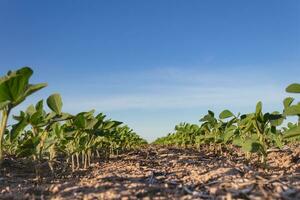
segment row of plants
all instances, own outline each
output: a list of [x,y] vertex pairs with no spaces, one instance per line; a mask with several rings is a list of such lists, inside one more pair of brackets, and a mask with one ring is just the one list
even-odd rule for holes
[[136,148],[148,143],[139,136],[131,129],[121,122],[109,119],[102,113],[96,115],[94,110],[73,115],[62,111],[63,103],[60,94],[53,94],[48,97],[46,102],[49,112],[46,111],[43,99],[34,105],[30,105],[25,111],[22,111],[17,115],[12,116],[16,123],[10,126],[7,125],[12,110],[32,94],[47,86],[47,83],[33,84],[29,83],[30,78],[34,72],[28,66],[15,71],[9,71],[6,76],[0,77],[0,109],[1,113],[0,136],[0,162],[2,162],[4,157],[3,155],[29,158],[38,162],[48,162],[51,168],[51,162],[62,158],[70,165],[73,171],[80,168],[87,168],[96,157],[109,157],[109,155],[118,153],[118,152]]
[[[164,137],[159,138],[153,143],[160,145],[173,145],[181,147],[194,146],[198,147],[204,144],[208,145],[218,154],[224,147],[233,146],[240,148],[245,152],[246,158],[250,158],[252,153],[258,154],[261,158],[261,162],[265,164],[268,151],[271,148],[281,148],[288,143],[300,141],[300,102],[296,104],[293,104],[295,98],[287,97],[283,102],[283,111],[281,112],[276,111],[271,113],[264,113],[262,109],[262,103],[258,102],[254,112],[245,114],[235,114],[227,109],[221,112],[218,117],[210,109],[207,114],[200,119],[200,124],[181,123],[175,127],[175,132],[171,133]],[[290,85],[285,90],[290,93],[300,93],[300,84],[295,83]],[[298,122],[294,123],[290,122],[286,122],[287,116],[298,116]]]

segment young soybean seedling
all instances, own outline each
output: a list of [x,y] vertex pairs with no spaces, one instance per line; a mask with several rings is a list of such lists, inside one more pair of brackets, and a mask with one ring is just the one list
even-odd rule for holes
[[10,114],[12,109],[21,103],[29,96],[35,92],[47,86],[47,83],[33,84],[29,84],[29,80],[33,73],[33,70],[28,67],[24,67],[16,71],[9,71],[6,76],[0,78],[0,109],[1,113],[0,136],[0,163],[3,159],[3,136],[6,129],[8,118]]
[[[284,107],[284,115],[287,116],[298,116],[298,122],[297,126],[294,126],[287,130],[284,134],[284,139],[299,138],[300,134],[300,102],[296,104],[292,105],[294,98],[290,97],[288,97],[283,101]],[[296,83],[293,83],[286,88],[286,92],[290,93],[294,93],[299,94],[300,92],[300,84]]]

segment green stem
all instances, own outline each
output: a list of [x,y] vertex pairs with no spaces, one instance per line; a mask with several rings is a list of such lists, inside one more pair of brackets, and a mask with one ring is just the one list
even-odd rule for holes
[[6,129],[8,118],[10,111],[10,109],[6,109],[8,110],[3,110],[2,113],[2,117],[0,127],[0,163],[2,162],[3,158],[3,139],[4,133]]
[[84,169],[87,169],[87,156],[86,151],[83,156],[84,156],[85,160],[84,161]]
[[72,167],[72,172],[75,172],[75,168],[74,159],[74,154],[71,155],[71,159],[72,165],[71,163]]

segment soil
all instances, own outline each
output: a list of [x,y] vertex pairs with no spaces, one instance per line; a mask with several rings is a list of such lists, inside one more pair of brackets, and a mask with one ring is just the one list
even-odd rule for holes
[[8,158],[2,164],[0,180],[0,199],[53,199],[57,200],[66,199],[142,199],[289,199],[300,199],[300,147],[295,146],[281,150],[271,150],[268,155],[267,166],[260,166],[257,156],[253,156],[249,161],[245,160],[241,153],[226,151],[220,154],[216,154],[205,147],[198,149],[149,146],[139,150],[132,151],[116,156],[112,156],[109,160],[96,162],[86,170],[79,170],[74,173],[64,170],[64,166],[60,163],[56,164],[54,174],[49,172],[48,164],[40,164],[42,180],[36,180],[35,165],[30,161]]

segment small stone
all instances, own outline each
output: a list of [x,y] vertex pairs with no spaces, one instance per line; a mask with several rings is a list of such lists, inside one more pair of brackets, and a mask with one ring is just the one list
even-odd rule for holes
[[218,190],[217,187],[210,187],[209,189],[209,193],[212,194],[216,194],[217,190]]

